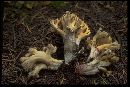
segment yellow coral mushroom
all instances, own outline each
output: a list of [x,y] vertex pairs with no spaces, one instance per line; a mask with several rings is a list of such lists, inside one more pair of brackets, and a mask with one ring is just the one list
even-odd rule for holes
[[64,43],[64,49],[65,63],[67,64],[74,59],[74,56],[76,48],[79,46],[81,40],[83,39],[91,33],[89,28],[87,24],[83,21],[75,14],[68,11],[66,11],[66,12],[62,17],[58,19],[52,20],[50,22],[56,31],[57,31],[62,35]]

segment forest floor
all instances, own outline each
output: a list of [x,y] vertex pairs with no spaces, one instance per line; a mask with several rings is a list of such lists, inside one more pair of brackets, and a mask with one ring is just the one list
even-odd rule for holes
[[[128,58],[127,56],[128,52],[127,43],[127,9],[127,2],[125,1],[103,1],[105,2],[99,1],[84,1],[80,2],[69,2],[66,7],[60,8],[56,8],[52,6],[48,5],[31,9],[25,11],[27,15],[25,16],[21,16],[17,15],[11,10],[16,9],[12,6],[7,5],[9,4],[4,5],[3,26],[3,42],[2,63],[2,79],[1,83],[4,84],[58,84],[56,85],[63,84],[79,84],[83,85],[87,84],[96,84],[94,85],[101,84],[127,84],[127,62]],[[45,46],[50,43],[57,46],[58,47],[57,51],[54,55],[55,57],[60,59],[64,59],[64,52],[62,51],[64,46],[62,38],[59,34],[54,31],[50,24],[48,20],[58,18],[62,16],[66,11],[69,11],[75,13],[89,25],[92,32],[92,35],[96,33],[96,32],[100,27],[104,30],[106,31],[121,44],[121,49],[116,52],[117,54],[120,58],[119,62],[116,63],[107,68],[112,71],[112,73],[109,77],[105,76],[101,73],[91,76],[84,76],[78,75],[73,72],[73,67],[69,66],[62,66],[56,71],[46,70],[42,70],[40,73],[40,77],[38,78],[33,78],[29,79],[27,76],[27,72],[23,69],[19,60],[20,57],[24,56],[30,47],[37,47],[38,50],[40,50]],[[80,46],[85,46],[85,40],[82,40]],[[84,55],[88,55],[88,52],[85,52]],[[19,13],[19,10],[15,11]]]

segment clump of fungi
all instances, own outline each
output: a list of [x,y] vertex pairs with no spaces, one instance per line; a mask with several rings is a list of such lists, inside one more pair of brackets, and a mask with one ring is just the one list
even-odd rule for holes
[[[39,75],[38,74],[41,69],[44,69],[57,70],[62,63],[65,62],[65,64],[69,64],[70,62],[76,58],[75,51],[76,53],[77,48],[79,48],[80,41],[86,37],[90,35],[91,32],[90,31],[89,26],[76,15],[67,11],[66,12],[62,17],[58,19],[58,18],[54,20],[50,20],[50,22],[53,28],[63,37],[64,47],[64,59],[66,60],[59,60],[52,57],[51,54],[55,53],[57,49],[57,47],[52,45],[53,44],[48,44],[48,46],[46,47],[44,47],[43,51],[39,51],[35,48],[30,48],[25,56],[26,57],[21,57],[20,60],[24,69],[29,72],[29,76],[34,76],[39,77]],[[113,41],[110,35],[106,32],[101,29],[99,29],[96,34],[97,35],[93,36],[92,40],[87,41],[88,45],[87,46],[91,49],[90,54],[86,62],[86,63],[81,64],[77,63],[75,67],[76,74],[77,73],[81,75],[90,75],[95,74],[101,70],[107,73],[108,73],[107,69],[105,67],[110,65],[111,63],[116,62],[119,60],[119,57],[117,57],[114,51],[120,48],[120,43],[119,45],[117,41]]]
[[78,65],[80,64],[78,62],[76,65],[76,69],[77,73],[84,75],[90,75],[95,74],[101,70],[107,73],[109,73],[105,67],[109,66],[111,63],[116,62],[119,60],[119,57],[117,57],[114,51],[115,51],[115,50],[120,48],[120,43],[119,45],[117,41],[114,41],[113,43],[112,39],[108,33],[104,31],[100,31],[103,29],[100,28],[97,32],[96,34],[91,41],[87,41],[88,45],[89,47],[90,45],[90,54],[86,62],[86,63]]
[[56,31],[57,31],[62,35],[64,43],[64,52],[65,64],[67,64],[75,58],[75,54],[74,56],[76,49],[77,48],[78,48],[80,41],[84,38],[90,34],[90,29],[89,29],[87,24],[74,14],[69,12],[68,10],[62,17],[58,19],[52,20],[50,22]]
[[21,57],[20,60],[22,63],[22,65],[26,71],[29,71],[29,77],[32,76],[40,77],[39,76],[39,74],[38,76],[40,70],[42,69],[46,69],[57,70],[59,66],[63,63],[63,60],[58,60],[52,57],[51,55],[56,52],[57,48],[58,47],[51,45],[53,44],[48,44],[48,46],[43,48],[43,51],[39,51],[35,48],[31,48],[27,51],[29,52],[24,56],[26,57]]

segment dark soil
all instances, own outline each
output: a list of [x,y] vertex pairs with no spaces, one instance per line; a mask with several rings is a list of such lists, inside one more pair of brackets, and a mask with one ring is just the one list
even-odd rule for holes
[[[4,84],[59,84],[79,84],[83,85],[88,84],[127,84],[127,58],[128,60],[127,53],[128,55],[127,42],[127,2],[125,1],[85,1],[80,2],[70,2],[68,7],[57,9],[51,6],[46,6],[39,8],[38,7],[34,9],[28,11],[29,15],[29,16],[24,19],[23,17],[20,17],[16,14],[13,18],[11,14],[12,14],[11,9],[13,9],[13,7],[5,5],[4,9],[3,26],[3,43],[2,64],[2,79],[1,83]],[[120,58],[119,62],[116,63],[107,68],[112,71],[113,71],[111,75],[109,77],[105,76],[103,76],[101,72],[95,75],[91,76],[81,76],[74,73],[73,64],[70,64],[70,66],[67,66],[63,64],[57,71],[46,70],[42,70],[40,73],[40,77],[38,78],[30,78],[30,80],[27,76],[27,72],[23,69],[19,60],[20,57],[24,56],[30,47],[37,47],[39,51],[40,50],[45,46],[50,43],[57,46],[58,48],[57,52],[53,55],[55,58],[64,59],[64,56],[63,49],[64,51],[62,37],[56,32],[53,30],[54,29],[50,26],[49,19],[53,19],[61,17],[65,12],[65,11],[69,11],[74,13],[76,14],[87,23],[88,23],[90,28],[91,28],[91,35],[94,35],[99,28],[101,27],[106,31],[110,33],[112,37],[118,41],[121,45],[121,49],[116,52],[117,54]],[[85,53],[80,55],[79,62],[82,61],[82,57],[87,57],[89,52],[87,49]],[[86,39],[81,41],[80,48],[86,46],[85,43]]]

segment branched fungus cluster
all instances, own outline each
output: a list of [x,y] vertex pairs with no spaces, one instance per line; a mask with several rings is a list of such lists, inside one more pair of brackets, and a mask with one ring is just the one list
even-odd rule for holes
[[90,54],[85,64],[80,64],[82,65],[77,64],[76,67],[77,74],[78,73],[84,75],[90,75],[95,74],[101,70],[107,73],[109,72],[105,67],[110,65],[111,63],[116,62],[119,60],[119,57],[117,57],[114,51],[115,51],[115,50],[120,48],[120,43],[119,45],[117,41],[114,41],[113,43],[112,39],[108,33],[104,31],[101,31],[101,29],[99,29],[96,34],[91,41],[91,42],[90,44],[88,40],[88,46],[90,46]]
[[78,47],[79,44],[81,40],[90,34],[90,29],[89,29],[87,24],[74,14],[69,12],[68,10],[62,17],[58,19],[52,20],[50,22],[56,31],[60,33],[62,35],[64,43],[64,52],[65,64],[67,64],[75,58],[75,54],[74,56],[77,47]]
[[29,49],[27,55],[26,53],[25,57],[21,57],[20,60],[22,62],[22,66],[23,66],[25,70],[29,72],[29,77],[32,76],[40,77],[39,76],[39,74],[38,76],[40,70],[42,69],[46,69],[57,70],[59,66],[63,63],[63,60],[58,60],[52,57],[51,54],[55,53],[57,49],[57,47],[52,45],[53,44],[48,44],[48,46],[43,48],[43,51],[37,51],[37,49],[35,48],[31,48]]
[[[30,48],[25,56],[26,57],[21,57],[20,60],[25,70],[29,72],[29,76],[35,76],[39,77],[39,75],[38,74],[41,69],[44,69],[57,70],[62,63],[65,62],[65,64],[69,64],[70,62],[71,61],[75,59],[76,57],[75,53],[77,49],[79,46],[81,40],[90,35],[91,32],[90,31],[89,26],[76,15],[67,11],[66,12],[62,17],[58,19],[52,20],[50,22],[53,28],[63,37],[64,47],[64,59],[66,60],[58,60],[52,57],[51,54],[55,53],[57,49],[57,47],[52,45],[53,44],[48,44],[48,46],[46,47],[44,47],[43,51],[37,51],[37,49],[35,48]],[[77,63],[75,67],[75,70],[78,74],[83,75],[90,75],[95,74],[101,70],[107,73],[108,73],[107,69],[105,67],[110,65],[111,63],[116,62],[119,60],[119,57],[117,57],[114,51],[120,48],[120,43],[119,45],[117,41],[113,41],[111,36],[106,32],[101,30],[100,28],[90,41],[87,41],[88,45],[87,45],[90,49],[91,50],[87,60],[86,63],[82,64]]]

